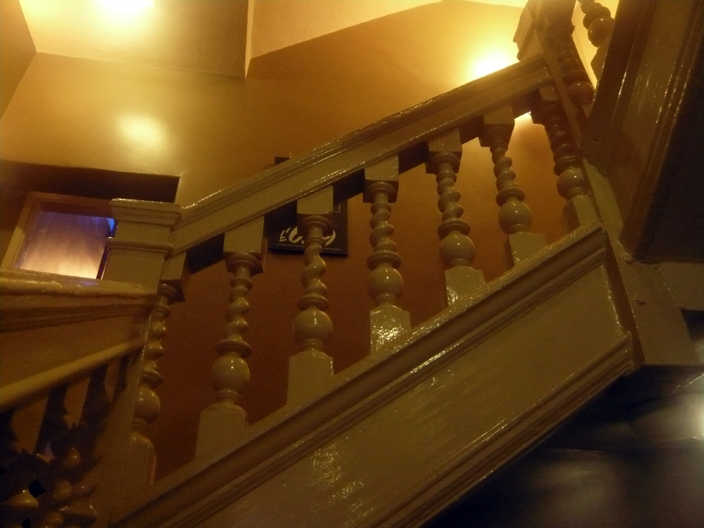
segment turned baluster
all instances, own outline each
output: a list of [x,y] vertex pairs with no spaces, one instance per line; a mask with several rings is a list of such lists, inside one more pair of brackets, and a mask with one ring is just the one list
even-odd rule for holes
[[428,160],[426,164],[426,172],[436,174],[439,210],[442,214],[442,221],[437,231],[441,239],[440,254],[445,266],[446,301],[448,306],[465,296],[471,293],[484,283],[483,273],[470,266],[475,254],[474,244],[468,236],[470,229],[469,224],[461,217],[464,211],[459,202],[461,195],[454,186],[462,152],[462,145],[458,129],[453,129],[428,141]]
[[549,27],[546,33],[547,40],[556,52],[556,56],[562,75],[562,80],[566,86],[568,96],[573,103],[588,113],[587,107],[592,103],[594,95],[594,89],[587,73],[580,59],[572,38],[573,26],[569,24],[556,24]]
[[[574,2],[547,0],[531,0],[523,11],[515,37],[519,50],[518,56],[521,60],[532,55],[542,54],[554,80],[561,98],[570,109],[566,109],[566,115],[575,134],[580,135],[586,124],[586,119],[590,112],[594,94],[594,90],[589,77],[580,59],[572,37],[574,27],[571,22],[574,11]],[[577,137],[578,144],[582,137]]]
[[592,68],[597,79],[601,79],[606,52],[608,48],[613,29],[614,23],[610,10],[594,0],[578,0],[582,11],[585,14],[583,22],[584,27],[587,29],[590,42],[597,48],[597,52],[591,63]]
[[401,263],[401,259],[396,250],[396,245],[391,239],[394,229],[390,221],[391,203],[396,201],[398,189],[399,172],[398,157],[395,156],[365,168],[364,201],[371,204],[371,229],[370,242],[374,250],[366,262],[371,272],[369,278],[369,292],[377,306],[370,311],[370,352],[373,353],[384,344],[410,328],[410,314],[395,305],[402,292],[403,280],[397,269]]
[[96,473],[96,468],[102,457],[97,448],[98,438],[104,430],[110,409],[110,403],[106,387],[106,380],[108,369],[107,365],[92,372],[79,426],[76,430],[74,436],[77,448],[81,456],[81,465],[75,469],[75,478],[73,486],[73,497],[70,503],[59,511],[64,518],[66,528],[85,528],[93,524],[97,519],[97,512],[91,501],[91,496],[97,487],[98,481]]
[[23,449],[18,449],[16,436],[12,426],[14,410],[10,409],[0,414],[0,468],[2,468],[2,478],[3,488],[0,492],[3,496],[0,505],[0,517],[8,528],[18,528],[38,510],[39,503],[29,490],[30,484],[34,480],[44,461]]
[[297,402],[315,394],[333,374],[333,359],[323,351],[323,347],[332,335],[332,322],[326,313],[328,302],[325,296],[327,289],[321,278],[326,269],[326,264],[320,255],[325,243],[325,236],[332,233],[332,224],[327,215],[333,208],[333,189],[329,187],[298,201],[297,206],[299,232],[303,233],[305,246],[304,255],[305,267],[302,274],[302,281],[305,291],[298,304],[299,312],[293,322],[294,338],[301,351],[289,359],[289,369],[288,402]]
[[523,191],[515,182],[515,172],[511,169],[512,159],[506,155],[510,138],[514,127],[513,109],[509,106],[497,109],[484,115],[483,120],[484,127],[479,139],[482,146],[489,147],[494,165],[494,174],[496,178],[497,195],[496,202],[500,206],[499,221],[501,227],[508,236],[506,247],[510,262],[514,265],[546,246],[546,241],[543,235],[530,232],[532,217],[530,209],[524,202],[525,195]]
[[215,346],[219,357],[214,363],[211,370],[213,387],[216,391],[217,401],[201,412],[196,449],[197,456],[219,452],[230,447],[247,425],[247,413],[239,404],[241,394],[248,384],[250,377],[249,368],[245,360],[251,353],[251,346],[244,340],[243,333],[249,328],[245,316],[250,309],[246,296],[252,285],[251,277],[263,270],[263,233],[264,221],[263,217],[226,233],[224,245],[225,259],[227,270],[233,274],[226,317],[227,321],[224,331],[224,338]]
[[156,458],[153,445],[145,434],[148,426],[156,420],[160,411],[160,401],[155,389],[161,384],[162,378],[157,369],[157,359],[163,355],[164,349],[161,340],[166,334],[165,320],[170,313],[169,304],[179,298],[179,291],[172,285],[163,282],[158,285],[156,304],[152,310],[146,342],[136,368],[141,369],[137,394],[132,420],[132,429],[129,442],[128,460],[126,465],[123,488],[123,496],[149,485],[153,482],[156,466]]
[[565,211],[568,226],[572,228],[595,221],[597,217],[592,201],[586,193],[584,171],[582,167],[580,154],[573,137],[566,123],[566,119],[562,111],[557,94],[551,87],[544,87],[539,90],[539,96],[532,113],[533,121],[544,126],[547,134],[555,163],[554,171],[557,176],[557,188],[560,195],[567,200]]
[[64,526],[64,519],[61,513],[62,508],[70,502],[73,496],[73,488],[69,479],[81,463],[81,457],[73,441],[71,431],[65,420],[67,413],[65,402],[68,385],[62,385],[52,390],[49,397],[37,445],[38,451],[43,454],[49,454],[47,468],[39,474],[38,481],[46,492],[38,496],[40,507],[36,517],[32,522],[32,526],[38,526],[42,528],[58,528]]

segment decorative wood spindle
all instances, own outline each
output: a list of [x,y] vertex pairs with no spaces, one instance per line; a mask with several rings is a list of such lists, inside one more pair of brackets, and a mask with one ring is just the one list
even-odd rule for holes
[[263,270],[262,258],[264,253],[263,246],[264,239],[263,235],[264,221],[263,217],[226,233],[224,247],[226,255],[225,261],[228,271],[233,274],[226,317],[227,321],[224,331],[224,338],[215,346],[219,357],[214,363],[211,371],[212,381],[218,401],[212,404],[201,413],[196,450],[196,455],[201,456],[227,450],[242,432],[247,424],[247,412],[238,404],[241,394],[249,382],[250,374],[249,368],[245,360],[251,353],[251,347],[244,339],[243,334],[248,328],[245,316],[249,310],[249,304],[245,297],[252,286],[251,277]]
[[110,403],[105,384],[108,370],[107,364],[92,373],[79,426],[75,432],[76,445],[81,455],[81,464],[76,471],[76,478],[73,487],[73,497],[70,503],[59,511],[65,519],[66,528],[85,528],[93,524],[97,519],[97,512],[91,502],[91,496],[97,487],[98,479],[95,470],[102,457],[97,448],[98,438],[104,430],[110,409]]
[[610,10],[594,0],[578,0],[582,11],[585,15],[583,22],[584,27],[587,29],[590,42],[597,48],[597,52],[591,63],[592,68],[597,79],[601,79],[606,52],[608,48],[613,29],[614,23]]
[[548,44],[554,51],[561,73],[561,78],[566,87],[567,94],[572,102],[587,114],[594,97],[594,89],[590,79],[580,59],[572,37],[574,27],[569,20],[558,19],[549,23],[545,33],[545,37]]
[[123,495],[131,493],[153,483],[156,466],[156,458],[153,445],[145,434],[148,426],[156,420],[160,411],[160,400],[155,391],[163,379],[157,369],[157,360],[165,353],[161,340],[166,334],[165,320],[170,313],[169,304],[179,297],[179,292],[171,285],[161,282],[157,291],[157,300],[151,315],[146,343],[142,351],[141,362],[136,368],[141,368],[140,380],[134,409],[128,455],[123,488]]
[[40,453],[50,453],[47,468],[39,474],[38,480],[45,492],[38,497],[40,505],[36,522],[32,522],[32,526],[36,525],[42,528],[59,528],[64,526],[64,518],[60,510],[70,502],[73,496],[73,489],[70,478],[81,463],[81,457],[74,444],[74,440],[70,429],[65,420],[67,413],[65,402],[68,386],[65,384],[52,390],[49,397],[38,441],[37,447]]
[[587,117],[590,113],[594,90],[588,75],[578,55],[572,36],[574,28],[572,21],[574,13],[574,2],[546,0],[531,0],[522,12],[518,27],[514,38],[519,48],[518,54],[519,60],[538,55],[542,55],[553,79],[561,100],[565,107],[565,114],[576,140],[576,144],[581,144],[581,135],[586,126]]
[[585,181],[580,154],[568,127],[556,93],[551,87],[544,87],[539,89],[539,98],[532,113],[533,121],[543,125],[547,133],[555,164],[554,171],[557,176],[557,187],[559,194],[567,200],[565,212],[569,226],[572,228],[589,223],[597,219],[596,211],[591,200],[587,195],[584,187]]
[[323,347],[332,335],[332,322],[326,313],[328,302],[325,296],[326,287],[321,278],[326,269],[326,264],[320,255],[325,243],[325,236],[332,233],[332,224],[327,215],[333,208],[333,189],[329,187],[300,200],[297,205],[299,232],[303,233],[305,246],[304,254],[305,266],[302,276],[302,281],[305,291],[298,304],[299,312],[293,323],[294,339],[302,351],[290,358],[289,369],[288,402],[300,401],[315,394],[333,374],[333,359],[323,351]]
[[0,491],[0,517],[9,528],[18,528],[38,510],[39,503],[29,490],[30,483],[35,480],[37,472],[46,464],[40,459],[24,450],[19,450],[16,444],[17,439],[12,427],[14,410],[10,409],[0,414],[0,468],[2,468],[2,481],[3,487]]
[[438,198],[438,206],[442,215],[442,221],[438,229],[441,240],[440,253],[445,266],[446,301],[448,306],[469,294],[484,283],[483,273],[470,266],[475,254],[474,244],[468,236],[470,229],[469,224],[461,217],[464,211],[459,202],[461,195],[454,186],[462,152],[462,145],[458,129],[453,129],[428,141],[428,160],[426,164],[426,172],[436,174]]
[[389,221],[391,210],[390,203],[395,202],[398,190],[398,176],[399,170],[398,157],[395,156],[365,168],[364,202],[371,203],[372,218],[370,224],[372,228],[370,239],[374,251],[366,261],[371,272],[369,278],[369,291],[377,306],[370,311],[370,349],[371,353],[403,332],[410,330],[410,314],[395,305],[402,292],[403,280],[397,269],[401,263],[401,259],[396,250],[396,245],[391,239],[394,229]]
[[511,169],[512,159],[506,155],[510,138],[514,127],[513,109],[509,106],[500,108],[488,113],[483,116],[484,129],[479,139],[482,146],[489,147],[494,165],[494,171],[498,193],[496,199],[497,204],[501,207],[499,215],[499,222],[504,232],[508,235],[507,246],[507,253],[513,266],[546,246],[545,236],[530,232],[532,217],[530,209],[524,202],[525,194],[515,182],[515,172]]

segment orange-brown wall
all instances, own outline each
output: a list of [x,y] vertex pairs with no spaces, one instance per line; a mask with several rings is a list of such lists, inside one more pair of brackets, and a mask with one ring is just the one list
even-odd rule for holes
[[[275,156],[302,152],[465,83],[470,59],[495,46],[510,46],[520,9],[462,2],[441,2],[376,20],[253,59],[246,79],[131,67],[38,54],[2,123],[0,153],[4,159],[181,176],[177,200],[186,205],[271,165]],[[194,275],[186,288],[187,302],[173,306],[164,343],[168,353],[160,360],[162,413],[150,430],[160,461],[158,473],[164,475],[186,462],[193,453],[198,412],[215,399],[209,384],[209,368],[215,358],[214,345],[221,338],[230,282],[222,263]],[[254,278],[246,338],[254,348],[249,363],[253,378],[241,402],[255,422],[285,403],[287,358],[297,351],[289,330],[302,289],[299,282],[303,263],[299,256],[267,254],[264,274]],[[436,230],[439,222],[434,178],[419,167],[401,177],[399,196],[391,215],[406,286],[399,306],[410,311],[413,325],[419,324],[442,309],[442,275]],[[327,283],[335,332],[326,349],[339,370],[362,358],[368,351],[367,310],[373,306],[366,292],[369,208],[358,196],[350,201],[350,257],[328,257]],[[497,223],[496,191],[489,152],[475,141],[466,144],[458,184],[477,251],[475,264],[490,280],[507,269],[503,245],[505,238]],[[508,150],[534,216],[534,229],[554,241],[561,233],[560,218],[562,203],[554,189],[551,158],[543,129],[522,121]],[[131,120],[155,131],[152,140],[121,128]]]

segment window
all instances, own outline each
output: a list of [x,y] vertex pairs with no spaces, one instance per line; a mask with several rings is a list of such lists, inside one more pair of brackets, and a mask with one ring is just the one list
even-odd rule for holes
[[114,233],[115,222],[110,216],[109,201],[79,197],[39,193],[29,193],[3,262],[3,267],[8,267],[87,278],[100,278],[106,258],[106,239]]

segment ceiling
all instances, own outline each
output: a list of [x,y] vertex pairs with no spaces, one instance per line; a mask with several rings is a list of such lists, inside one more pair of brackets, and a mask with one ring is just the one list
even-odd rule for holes
[[[252,58],[364,22],[440,0],[148,0],[20,0],[21,5],[37,52],[95,60],[119,62],[154,67],[204,72],[239,77],[245,77],[249,62]],[[527,0],[483,0],[483,3],[500,4],[522,7]]]

